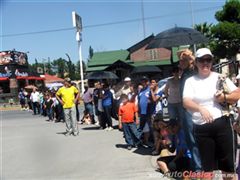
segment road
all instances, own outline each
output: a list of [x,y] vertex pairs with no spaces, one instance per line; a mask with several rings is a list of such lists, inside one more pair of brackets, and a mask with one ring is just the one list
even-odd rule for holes
[[99,130],[95,125],[80,125],[80,135],[67,137],[63,134],[65,131],[65,123],[57,123],[47,122],[45,117],[38,116],[33,116],[31,112],[21,111],[1,111],[1,161],[1,180],[18,180],[22,179],[37,180],[77,180],[81,179],[86,180],[101,179],[99,180],[122,179],[136,180],[160,179],[164,179],[161,174],[155,171],[155,157],[150,156],[150,150],[144,148],[128,150],[123,147],[124,141],[122,133],[116,129],[112,131]]

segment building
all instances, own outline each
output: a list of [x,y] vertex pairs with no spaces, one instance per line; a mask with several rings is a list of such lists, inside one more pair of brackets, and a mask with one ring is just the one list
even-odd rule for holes
[[40,77],[38,73],[30,71],[28,63],[28,58],[26,53],[20,52],[14,50],[12,51],[1,51],[0,54],[0,99],[1,101],[5,101],[9,98],[17,99],[17,97],[18,91],[28,85],[34,85],[37,87],[43,87],[44,85],[44,78]]
[[126,50],[107,51],[103,52],[98,52],[94,53],[92,58],[88,62],[86,72],[101,71],[110,71],[115,73],[121,80],[127,76],[134,76],[131,73],[135,67],[150,65],[158,67],[162,71],[161,74],[156,74],[161,78],[170,76],[172,67],[178,63],[178,59],[176,54],[177,48],[171,48],[169,49],[165,48],[145,49],[153,39],[154,35],[148,37],[130,47]]

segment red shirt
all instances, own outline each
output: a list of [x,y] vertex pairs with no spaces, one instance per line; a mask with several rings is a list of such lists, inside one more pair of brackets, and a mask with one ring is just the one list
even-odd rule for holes
[[134,116],[135,112],[138,112],[137,106],[134,104],[136,103],[128,102],[124,105],[124,103],[121,107],[120,105],[119,112],[119,116],[123,117],[122,118],[122,122],[125,123],[130,123],[134,122]]

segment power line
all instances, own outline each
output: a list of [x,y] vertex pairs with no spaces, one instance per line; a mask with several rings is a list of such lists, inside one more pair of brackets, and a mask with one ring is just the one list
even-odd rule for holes
[[[125,20],[121,21],[117,21],[113,22],[105,23],[90,25],[83,26],[84,30],[86,28],[92,28],[96,27],[107,26],[119,24],[122,24],[136,22],[146,20],[150,20],[162,18],[166,18],[167,17],[179,15],[186,14],[190,13],[192,11],[187,11],[183,12],[167,14],[159,16],[155,16],[140,18]],[[56,32],[65,31],[74,30],[74,28],[72,27],[70,28],[64,28],[60,29],[46,30],[42,31],[28,32],[22,33],[10,34],[0,35],[0,37],[9,37],[18,36],[29,35],[40,34]],[[199,9],[195,10],[195,12],[202,12],[207,11],[218,8],[223,7],[221,6],[214,6],[216,7],[211,7]]]

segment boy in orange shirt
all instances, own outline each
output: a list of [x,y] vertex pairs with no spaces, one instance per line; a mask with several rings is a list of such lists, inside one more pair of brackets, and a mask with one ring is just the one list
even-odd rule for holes
[[[131,102],[128,100],[128,96],[124,94],[121,95],[121,100],[122,104],[119,109],[119,129],[123,129],[125,140],[127,144],[127,149],[130,150],[131,150],[133,146],[138,145],[141,143],[140,138],[140,133],[138,132],[136,124],[139,124],[138,114],[138,110],[136,105],[134,104],[136,103]],[[134,118],[136,118],[136,122],[135,124]]]

